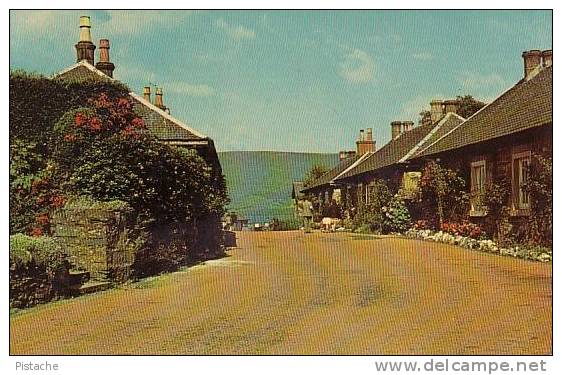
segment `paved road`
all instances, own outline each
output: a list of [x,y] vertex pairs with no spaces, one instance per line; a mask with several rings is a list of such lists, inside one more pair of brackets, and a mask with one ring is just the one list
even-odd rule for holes
[[551,353],[552,297],[551,287],[552,267],[548,265],[468,251],[445,245],[398,238],[382,238],[345,234],[305,234],[298,232],[238,232],[239,248],[231,251],[229,257],[141,283],[132,288],[118,289],[34,308],[11,318],[10,345],[12,354],[546,354]]

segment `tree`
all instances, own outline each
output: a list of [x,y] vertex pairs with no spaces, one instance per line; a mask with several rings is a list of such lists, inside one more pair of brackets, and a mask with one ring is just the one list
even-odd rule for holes
[[419,120],[420,125],[424,125],[431,124],[432,122],[431,116],[431,112],[427,110],[425,110],[419,113],[420,118],[420,122]]
[[475,99],[470,95],[466,95],[464,96],[457,96],[457,98],[459,105],[458,109],[457,114],[465,119],[471,116],[486,105],[482,102]]
[[431,210],[434,212],[425,212],[430,215],[429,220],[437,215],[439,228],[445,222],[459,220],[466,212],[469,197],[466,191],[466,183],[463,178],[459,176],[458,172],[444,167],[434,161],[430,161],[426,165],[422,173],[420,181],[422,196],[422,202],[426,210]]
[[329,171],[329,169],[325,166],[320,164],[316,164],[311,167],[311,168],[307,173],[304,180],[304,184],[305,186],[309,186],[316,180]]

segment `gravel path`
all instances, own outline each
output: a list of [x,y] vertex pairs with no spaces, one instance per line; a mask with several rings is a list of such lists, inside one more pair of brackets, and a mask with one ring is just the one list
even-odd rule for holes
[[552,269],[550,265],[470,251],[447,245],[400,238],[352,235],[291,232],[238,232],[239,247],[229,252],[230,256],[179,272],[143,281],[127,287],[37,307],[10,317],[10,354],[452,354],[550,354],[552,343]]

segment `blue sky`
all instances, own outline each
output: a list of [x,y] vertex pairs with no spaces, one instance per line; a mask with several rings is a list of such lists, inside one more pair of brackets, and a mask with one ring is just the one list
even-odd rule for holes
[[78,40],[78,19],[80,15],[91,15],[94,44],[105,37],[111,40],[110,58],[116,65],[115,78],[122,80],[138,94],[149,81],[163,87],[165,101],[173,115],[213,138],[219,151],[232,150],[266,150],[330,152],[354,148],[359,129],[371,127],[379,147],[390,139],[390,122],[394,120],[417,120],[419,111],[428,108],[430,99],[469,94],[488,102],[518,81],[523,75],[522,50],[552,48],[551,11],[179,11],[97,11],[10,11],[10,66],[49,75],[75,63],[74,45]]

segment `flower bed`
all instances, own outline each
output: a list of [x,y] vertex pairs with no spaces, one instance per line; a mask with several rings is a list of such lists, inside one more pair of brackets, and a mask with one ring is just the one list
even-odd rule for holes
[[413,228],[404,233],[408,237],[420,239],[450,244],[459,246],[473,250],[510,256],[525,259],[543,262],[548,262],[552,261],[552,249],[539,246],[516,246],[505,248],[498,246],[494,241],[487,239],[477,239],[459,235],[456,235],[441,231],[436,232],[429,229],[417,229]]

